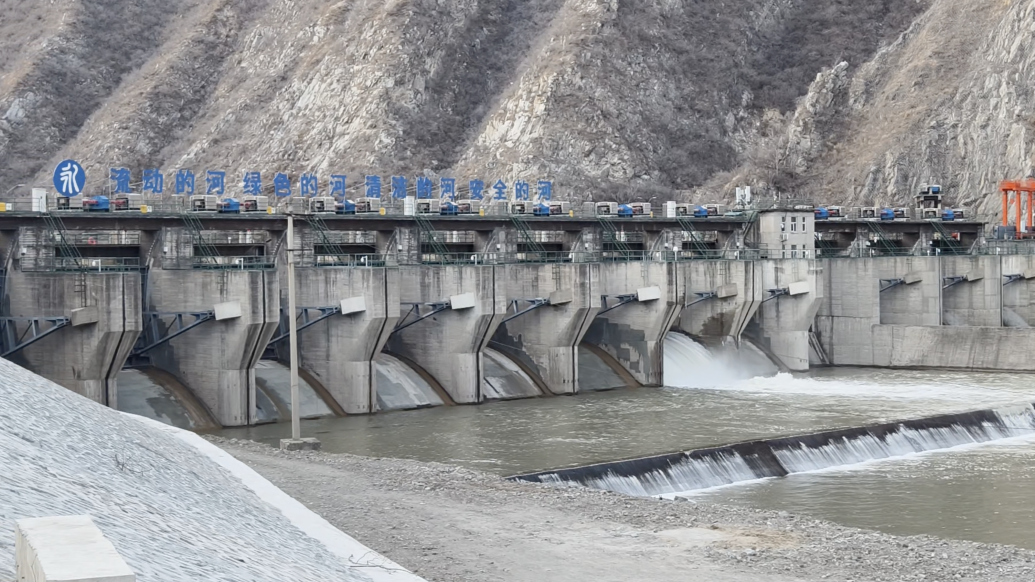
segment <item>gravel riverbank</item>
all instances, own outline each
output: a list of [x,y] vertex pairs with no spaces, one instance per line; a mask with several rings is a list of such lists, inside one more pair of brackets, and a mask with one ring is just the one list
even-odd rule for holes
[[906,538],[853,529],[788,514],[689,502],[632,498],[606,492],[507,482],[496,476],[442,464],[319,453],[287,453],[248,441],[209,438],[340,529],[432,582],[568,582],[590,580],[605,582],[701,580],[718,582],[795,581],[1025,581],[1035,580],[1035,552],[1009,547],[939,539],[924,536]]

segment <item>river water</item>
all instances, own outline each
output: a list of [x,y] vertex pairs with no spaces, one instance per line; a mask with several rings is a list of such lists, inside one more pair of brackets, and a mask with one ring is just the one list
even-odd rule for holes
[[[325,451],[453,463],[505,475],[684,450],[753,439],[1016,404],[1035,402],[1034,376],[1017,374],[843,369],[821,370],[805,375],[776,374],[755,352],[716,348],[710,353],[685,338],[671,338],[666,345],[666,379],[677,386],[661,389],[633,389],[463,407],[446,407],[359,417],[317,419],[303,423],[303,435],[319,437]],[[1035,547],[1035,504],[1030,504],[1030,491],[1035,482],[1035,437],[990,444],[735,485],[696,493],[693,498],[800,513],[845,524],[900,534],[924,534]],[[253,439],[274,445],[291,431],[287,423],[220,431],[222,436]]]

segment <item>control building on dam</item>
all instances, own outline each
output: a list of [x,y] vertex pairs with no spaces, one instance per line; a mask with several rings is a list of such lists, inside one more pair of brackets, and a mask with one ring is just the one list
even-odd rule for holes
[[[288,322],[297,325],[300,365],[309,393],[306,414],[363,415],[381,410],[556,395],[636,385],[662,386],[664,337],[675,330],[706,342],[748,337],[783,368],[797,372],[817,365],[1032,370],[1035,329],[1035,243],[985,239],[983,224],[962,219],[870,218],[865,211],[830,217],[805,204],[787,202],[760,209],[707,214],[674,210],[621,217],[605,207],[556,216],[513,213],[454,215],[334,214],[297,209],[293,249],[286,239],[287,215],[263,212],[222,213],[145,207],[116,212],[47,209],[38,213],[9,207],[0,214],[0,248],[4,256],[1,323],[3,356],[97,402],[119,408],[126,384],[145,376],[167,380],[200,426],[239,426],[276,420],[288,382],[276,361],[286,361]],[[295,252],[298,313],[287,313],[287,252]]]

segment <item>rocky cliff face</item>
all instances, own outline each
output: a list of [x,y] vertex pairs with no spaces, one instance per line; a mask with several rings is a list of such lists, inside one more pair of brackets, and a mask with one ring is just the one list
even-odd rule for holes
[[950,202],[977,211],[988,221],[999,214],[998,183],[1003,179],[1024,177],[1035,168],[1035,2],[1029,0],[1005,2],[974,2],[938,0],[897,39],[856,70],[842,64],[821,73],[800,103],[787,130],[767,141],[766,154],[761,162],[744,164],[731,182],[755,179],[779,184],[786,190],[814,198],[856,205],[906,204],[922,182],[939,182],[948,190]]
[[[785,186],[812,187],[804,178],[840,173],[831,144],[847,138],[847,121],[879,108],[894,91],[881,89],[889,72],[913,63],[908,49],[935,23],[1013,11],[1020,8],[959,9],[939,18],[939,7],[963,0],[726,0],[722,3],[658,0],[366,0],[300,2],[264,0],[59,0],[46,3],[16,0],[0,16],[0,190],[47,183],[52,165],[67,156],[83,160],[91,177],[88,190],[105,189],[108,167],[146,168],[162,167],[168,176],[178,168],[227,170],[230,193],[239,193],[243,171],[271,172],[348,173],[353,186],[367,173],[521,179],[555,178],[558,193],[576,199],[598,196],[651,197],[723,182],[739,167],[747,176],[777,143],[794,155],[792,175],[780,177]],[[817,74],[842,60],[848,65],[823,74],[827,87],[805,95]],[[940,59],[948,48],[931,47],[929,59]],[[965,55],[981,42],[963,37]],[[933,91],[933,77],[921,90]]]

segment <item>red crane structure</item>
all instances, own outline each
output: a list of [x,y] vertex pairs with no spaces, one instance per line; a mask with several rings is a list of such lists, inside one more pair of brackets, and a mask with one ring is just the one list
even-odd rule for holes
[[[1018,181],[1004,181],[999,185],[1002,193],[1002,223],[1004,227],[1009,226],[1009,217],[1011,200],[1015,198],[1016,210],[1016,217],[1015,226],[1018,239],[1024,236],[1029,232],[1029,226],[1034,226],[1033,217],[1035,194],[1035,178],[1028,177]],[[1027,199],[1026,210],[1024,200],[1026,194]]]

